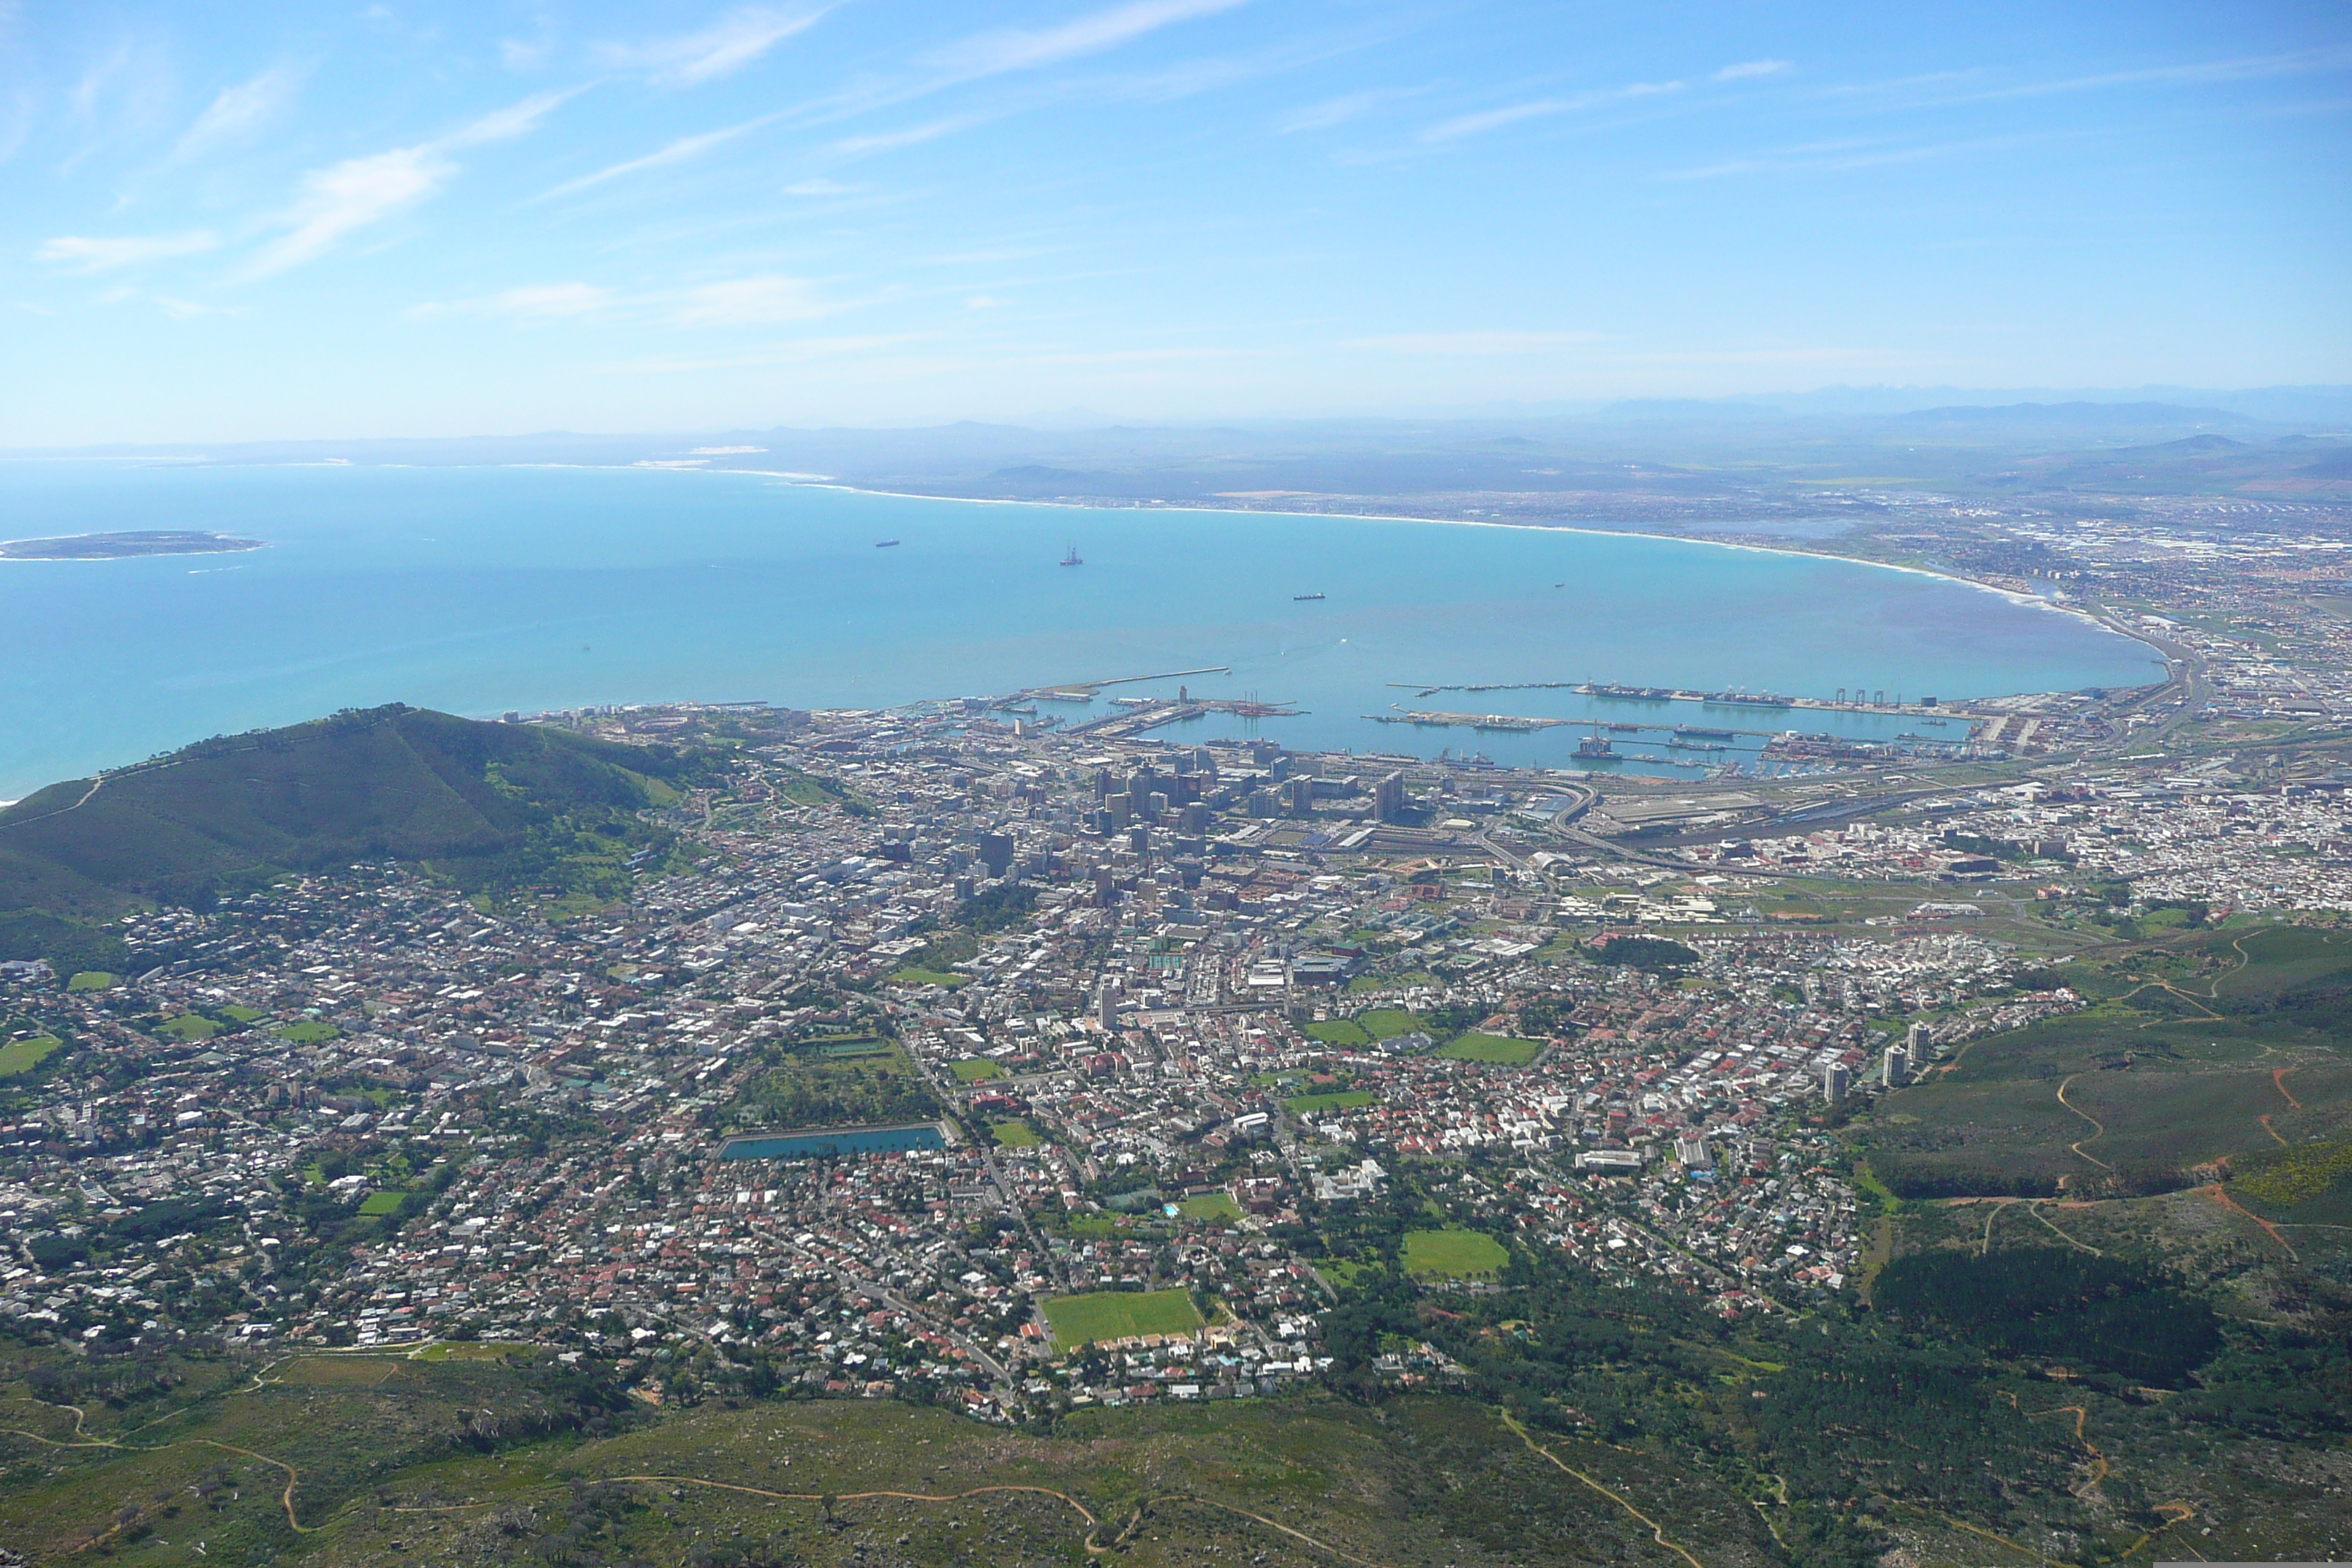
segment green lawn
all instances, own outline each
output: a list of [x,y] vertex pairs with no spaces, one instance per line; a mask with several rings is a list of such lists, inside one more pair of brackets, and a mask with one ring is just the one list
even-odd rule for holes
[[231,1004],[215,1009],[221,1016],[238,1024],[250,1024],[265,1016],[262,1011],[240,1005]]
[[406,1195],[405,1192],[395,1190],[372,1192],[362,1200],[358,1212],[362,1215],[383,1215],[392,1214],[398,1209]]
[[1037,1146],[1042,1141],[1037,1133],[1024,1120],[1013,1119],[992,1122],[991,1131],[995,1142],[1001,1147],[1022,1148]]
[[219,1026],[212,1020],[195,1013],[184,1013],[164,1020],[159,1026],[162,1032],[180,1041],[188,1042],[208,1039],[219,1032]]
[[1184,1199],[1180,1205],[1180,1214],[1186,1219],[1235,1221],[1241,1218],[1241,1210],[1230,1195],[1221,1191]]
[[1533,1061],[1542,1049],[1542,1044],[1537,1041],[1471,1032],[1459,1037],[1438,1054],[1447,1058],[1502,1065],[1521,1066]]
[[46,1036],[37,1036],[26,1039],[13,1040],[0,1046],[0,1079],[29,1072],[61,1045],[58,1039]]
[[1202,1326],[1202,1320],[1185,1290],[1169,1289],[1150,1292],[1100,1292],[1050,1299],[1044,1306],[1057,1352],[1066,1353],[1088,1342],[1104,1342],[1136,1335],[1187,1332]]
[[1313,1114],[1329,1110],[1347,1110],[1377,1103],[1379,1096],[1368,1091],[1335,1091],[1297,1096],[1285,1100],[1286,1108],[1295,1114]]
[[1393,1008],[1374,1008],[1359,1015],[1353,1022],[1374,1040],[1384,1040],[1424,1028],[1424,1021],[1410,1011]]
[[1407,1272],[1418,1279],[1465,1279],[1493,1274],[1507,1262],[1507,1251],[1492,1237],[1481,1232],[1450,1228],[1442,1230],[1408,1232],[1404,1237],[1403,1260]]
[[109,972],[77,972],[68,981],[68,990],[77,992],[99,991],[109,989],[118,984],[119,977]]
[[1306,1035],[1320,1043],[1341,1047],[1354,1047],[1370,1043],[1371,1037],[1353,1021],[1342,1019],[1309,1023],[1304,1026]]
[[298,1019],[280,1027],[278,1031],[281,1037],[297,1044],[314,1044],[336,1037],[341,1032],[335,1026],[316,1019]]
[[1005,1076],[1003,1069],[995,1062],[984,1058],[968,1058],[949,1062],[949,1067],[960,1081],[969,1084]]

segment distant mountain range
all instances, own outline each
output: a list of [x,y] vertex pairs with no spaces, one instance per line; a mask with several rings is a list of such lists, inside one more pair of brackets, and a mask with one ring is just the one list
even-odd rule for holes
[[[1632,401],[1493,410],[1462,416],[1078,426],[1057,415],[1054,428],[971,422],[895,429],[776,427],[688,435],[602,435],[549,432],[521,437],[265,443],[215,447],[118,447],[49,457],[143,457],[157,462],[328,462],[446,466],[526,463],[740,470],[824,479],[863,488],[961,498],[1312,509],[1388,504],[1423,515],[1486,515],[1498,500],[1522,520],[1681,521],[1817,514],[1844,487],[2072,505],[2070,486],[2099,485],[2115,496],[2203,494],[2295,499],[2296,505],[2352,503],[2352,388],[2319,386],[2217,392],[2149,388],[2139,393],[1988,394],[1954,389],[1832,388],[1780,397]],[[2177,444],[2210,436],[2240,444],[2229,460]]]

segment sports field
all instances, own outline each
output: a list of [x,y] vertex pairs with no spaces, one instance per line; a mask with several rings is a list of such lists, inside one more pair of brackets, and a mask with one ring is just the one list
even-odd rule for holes
[[1374,1008],[1359,1015],[1354,1022],[1372,1038],[1378,1040],[1390,1038],[1413,1032],[1424,1027],[1424,1021],[1412,1012],[1393,1008]]
[[1492,1237],[1481,1232],[1449,1228],[1442,1230],[1408,1232],[1404,1237],[1403,1260],[1407,1272],[1418,1279],[1467,1279],[1496,1273],[1508,1261],[1508,1253]]
[[995,1062],[984,1058],[969,1058],[953,1061],[948,1064],[958,1079],[964,1083],[973,1083],[1004,1076],[1003,1069]]
[[1055,1349],[1063,1353],[1087,1342],[1105,1342],[1136,1335],[1187,1332],[1201,1326],[1202,1320],[1185,1290],[1169,1289],[1150,1292],[1098,1292],[1056,1298],[1045,1302],[1044,1310],[1053,1331]]
[[1544,1047],[1538,1041],[1472,1032],[1458,1037],[1439,1053],[1442,1057],[1498,1065],[1523,1066],[1532,1062]]
[[49,1036],[35,1036],[23,1039],[11,1041],[0,1046],[0,1079],[29,1071],[37,1066],[50,1053],[58,1049],[61,1042]]
[[1295,1096],[1285,1100],[1285,1107],[1294,1114],[1311,1114],[1365,1106],[1375,1103],[1379,1097],[1368,1091],[1335,1091]]

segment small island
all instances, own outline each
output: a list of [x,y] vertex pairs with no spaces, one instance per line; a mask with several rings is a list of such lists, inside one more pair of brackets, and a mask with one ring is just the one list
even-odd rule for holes
[[207,531],[131,531],[0,542],[0,559],[30,560],[106,560],[144,556],[237,552],[267,548],[265,542]]

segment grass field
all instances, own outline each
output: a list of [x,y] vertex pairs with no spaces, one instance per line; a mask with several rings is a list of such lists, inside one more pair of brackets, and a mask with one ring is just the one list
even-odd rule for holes
[[1285,1100],[1285,1107],[1294,1114],[1307,1115],[1332,1110],[1351,1109],[1377,1103],[1379,1097],[1368,1091],[1337,1091],[1300,1095]]
[[363,1215],[378,1216],[392,1214],[397,1210],[407,1194],[404,1190],[383,1190],[371,1193],[362,1201],[358,1212]]
[[336,1037],[341,1032],[335,1026],[315,1019],[298,1019],[283,1026],[277,1031],[281,1037],[297,1044],[315,1044]]
[[1201,1194],[1182,1200],[1179,1210],[1183,1218],[1198,1220],[1238,1221],[1242,1216],[1242,1212],[1230,1194],[1220,1192]]
[[1417,1279],[1457,1279],[1492,1275],[1508,1261],[1508,1252],[1494,1238],[1481,1232],[1448,1228],[1408,1232],[1404,1237],[1403,1260],[1407,1272]]
[[21,1040],[13,1040],[0,1046],[0,1079],[31,1071],[60,1046],[61,1042],[48,1036],[36,1036]]
[[970,1058],[951,1061],[947,1065],[960,1081],[969,1084],[1003,1077],[1005,1072],[999,1064],[985,1058]]
[[1303,1031],[1310,1037],[1324,1044],[1345,1047],[1351,1047],[1370,1043],[1372,1037],[1352,1020],[1334,1019],[1307,1023]]
[[100,991],[109,989],[118,984],[119,977],[110,973],[100,971],[87,971],[74,973],[68,981],[68,990],[77,992]]
[[1035,1131],[1025,1120],[1012,1119],[992,1122],[990,1130],[994,1142],[1000,1146],[1010,1148],[1035,1147],[1043,1142]]
[[1458,1037],[1438,1054],[1446,1058],[1498,1065],[1523,1066],[1532,1062],[1543,1048],[1542,1042],[1471,1032]]
[[1188,1294],[1180,1289],[1146,1292],[1100,1292],[1055,1298],[1043,1304],[1057,1352],[1066,1352],[1087,1342],[1107,1342],[1136,1335],[1181,1333],[1199,1328],[1203,1321]]
[[219,1032],[220,1025],[196,1013],[184,1013],[164,1020],[158,1027],[161,1032],[183,1042],[199,1041],[210,1038]]
[[896,972],[889,977],[889,984],[904,986],[937,985],[952,990],[971,982],[971,976],[954,973],[911,967]]
[[1407,1010],[1392,1008],[1374,1008],[1359,1015],[1353,1022],[1374,1040],[1382,1040],[1414,1032],[1424,1027],[1424,1021],[1417,1015]]
[[239,1024],[249,1024],[257,1021],[267,1016],[259,1010],[240,1005],[231,1004],[220,1006],[215,1010],[223,1017]]

